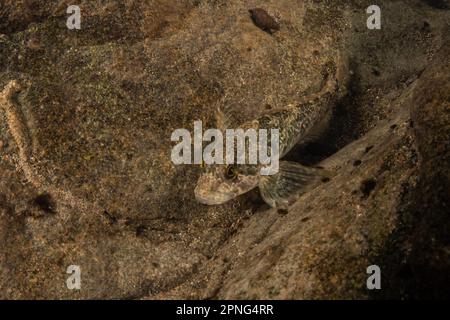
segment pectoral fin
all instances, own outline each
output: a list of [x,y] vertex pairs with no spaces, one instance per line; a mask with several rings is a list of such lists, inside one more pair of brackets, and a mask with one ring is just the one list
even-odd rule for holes
[[223,107],[217,106],[216,109],[216,122],[217,128],[222,129],[220,130],[232,129],[236,127],[238,122],[234,117],[231,111],[230,107],[224,106]]
[[279,172],[270,176],[262,176],[259,185],[261,195],[267,204],[273,207],[285,209],[295,200],[301,195],[315,188],[320,182],[329,180],[331,174],[327,171],[322,169],[307,167],[295,162],[282,161],[280,164]]

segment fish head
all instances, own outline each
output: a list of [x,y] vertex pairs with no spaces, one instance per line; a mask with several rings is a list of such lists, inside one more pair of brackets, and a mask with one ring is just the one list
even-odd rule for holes
[[246,165],[233,164],[229,165],[210,165],[204,168],[204,171],[201,175],[195,188],[195,197],[198,202],[209,205],[216,205],[224,203],[232,199],[253,189],[258,185],[260,177],[259,169],[257,165]]

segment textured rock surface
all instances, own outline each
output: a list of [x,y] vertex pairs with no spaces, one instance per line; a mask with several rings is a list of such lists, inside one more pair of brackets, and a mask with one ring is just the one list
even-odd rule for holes
[[[101,2],[82,1],[82,30],[68,30],[65,25],[67,1],[52,1],[44,5],[39,1],[5,1],[0,4],[0,91],[14,80],[22,87],[13,97],[1,96],[0,115],[0,298],[331,298],[440,297],[447,295],[450,271],[449,204],[449,138],[450,46],[448,38],[450,11],[432,1],[381,1],[383,23],[381,31],[367,30],[365,1],[147,1]],[[293,151],[288,157],[304,163],[320,163],[335,170],[336,177],[299,199],[286,216],[264,206],[256,191],[222,206],[206,207],[195,202],[192,191],[200,170],[194,166],[175,166],[170,162],[171,132],[177,128],[191,128],[195,119],[214,126],[212,117],[216,103],[230,105],[243,120],[264,111],[267,105],[277,108],[296,101],[320,87],[322,65],[337,58],[338,52],[349,61],[347,94],[337,106],[330,128],[317,143]],[[273,36],[254,26],[247,9],[263,6],[281,27]],[[377,263],[383,271],[382,290],[375,293],[366,290],[366,267]],[[66,266],[74,264],[82,268],[82,291],[66,289]],[[10,116],[8,107],[16,111],[16,118]]]

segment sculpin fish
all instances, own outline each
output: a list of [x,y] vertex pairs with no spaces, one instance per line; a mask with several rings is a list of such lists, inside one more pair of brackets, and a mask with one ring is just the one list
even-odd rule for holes
[[[216,205],[224,203],[259,186],[260,193],[265,202],[275,208],[286,209],[297,198],[302,194],[316,187],[320,181],[329,177],[331,173],[324,169],[307,167],[298,163],[286,161],[280,161],[278,174],[264,176],[260,174],[261,164],[252,165],[244,164],[219,165],[215,164],[206,166],[197,183],[195,190],[195,198],[201,203],[209,205]],[[245,130],[252,128],[256,130],[263,129],[279,129],[279,153],[280,159],[284,156],[298,143],[306,143],[316,138],[326,126],[331,115],[333,106],[339,95],[339,75],[342,71],[342,64],[329,63],[324,68],[324,77],[322,88],[316,93],[305,97],[298,103],[264,114],[255,120],[247,122],[238,127]],[[216,117],[218,128],[224,130],[234,128],[232,124],[232,114],[218,109]]]

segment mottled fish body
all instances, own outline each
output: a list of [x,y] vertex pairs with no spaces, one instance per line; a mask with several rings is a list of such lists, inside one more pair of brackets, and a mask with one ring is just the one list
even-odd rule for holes
[[[261,165],[236,164],[232,165],[215,165],[209,166],[199,179],[195,191],[196,198],[199,202],[210,205],[221,204],[249,191],[258,186],[263,199],[272,207],[285,208],[295,199],[302,194],[315,187],[322,180],[330,175],[327,170],[307,167],[297,163],[285,161],[280,161],[279,172],[273,175],[265,176],[261,175],[259,169]],[[337,75],[338,71],[335,65],[326,66],[326,78],[320,91],[304,98],[301,102],[265,114],[252,121],[243,124],[239,127],[245,129],[265,129],[269,132],[273,129],[279,129],[279,157],[281,158],[293,148],[297,143],[306,143],[314,139],[323,129],[327,124],[332,112],[332,108],[338,97],[338,84]],[[230,120],[233,116],[218,109],[217,119],[218,125],[222,130],[233,128]]]

